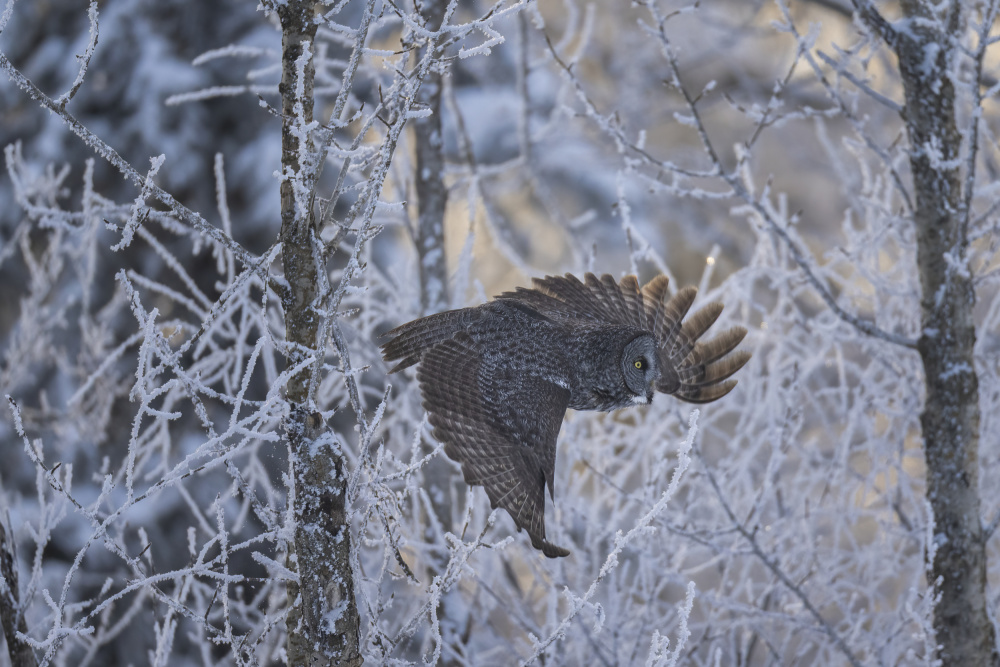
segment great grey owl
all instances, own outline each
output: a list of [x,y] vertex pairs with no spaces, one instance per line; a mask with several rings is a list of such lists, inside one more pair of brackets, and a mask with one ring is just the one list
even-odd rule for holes
[[722,303],[710,303],[682,323],[697,294],[696,287],[685,287],[668,299],[666,277],[661,275],[640,288],[634,275],[617,282],[609,274],[598,278],[588,272],[583,282],[572,275],[534,279],[534,289],[518,288],[480,306],[447,311],[406,323],[384,334],[392,338],[381,347],[385,361],[397,361],[390,374],[418,363],[417,376],[435,439],[443,443],[447,456],[460,463],[466,483],[484,486],[493,507],[503,507],[530,537],[533,546],[549,557],[567,556],[570,552],[545,540],[544,493],[546,485],[552,499],[557,438],[566,409],[607,411],[651,402],[655,389],[692,403],[712,402],[728,393],[737,382],[727,379],[747,362],[751,354],[740,351],[730,354],[747,334],[744,328],[733,328],[704,343],[698,340],[722,313]]

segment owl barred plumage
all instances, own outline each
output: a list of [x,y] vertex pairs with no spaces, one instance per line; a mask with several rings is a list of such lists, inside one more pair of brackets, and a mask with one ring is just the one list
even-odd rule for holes
[[588,272],[583,282],[571,274],[534,280],[534,288],[518,288],[479,306],[444,312],[409,322],[384,334],[392,338],[381,347],[385,361],[397,361],[390,374],[419,363],[417,377],[435,437],[444,444],[447,455],[461,464],[466,483],[484,486],[492,506],[506,509],[519,529],[526,529],[534,547],[550,557],[567,556],[569,551],[545,541],[544,494],[546,486],[552,499],[556,443],[566,409],[607,411],[650,402],[655,389],[692,403],[704,403],[720,399],[737,384],[729,378],[751,358],[747,351],[733,352],[747,333],[739,326],[702,343],[699,339],[720,316],[723,304],[711,302],[684,321],[698,290],[687,286],[667,299],[668,278],[661,275],[640,288],[634,275],[617,282],[608,274],[598,278]]

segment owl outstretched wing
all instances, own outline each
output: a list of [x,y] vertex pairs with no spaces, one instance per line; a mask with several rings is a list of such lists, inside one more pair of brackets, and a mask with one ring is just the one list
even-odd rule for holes
[[545,540],[544,493],[546,485],[552,495],[557,438],[569,400],[569,390],[545,379],[512,372],[485,359],[470,336],[459,333],[452,338],[436,344],[423,354],[417,374],[434,436],[444,444],[447,455],[461,464],[464,478],[469,485],[483,485],[494,509],[500,506],[510,514],[518,528],[526,530],[534,546],[549,557],[567,556],[570,552]]
[[449,339],[468,326],[475,318],[475,308],[465,308],[438,313],[408,322],[381,335],[389,341],[381,345],[384,361],[399,361],[388,372],[392,374],[418,363],[426,350],[442,341]]
[[533,279],[534,288],[519,288],[496,297],[522,302],[549,318],[563,321],[576,320],[631,326],[654,334],[657,340],[660,377],[655,389],[688,402],[705,403],[720,399],[736,386],[736,381],[728,379],[750,359],[750,353],[743,351],[733,352],[748,332],[743,327],[734,327],[705,342],[699,340],[720,316],[724,306],[716,301],[706,305],[685,320],[697,294],[697,288],[689,286],[681,289],[671,297],[667,292],[669,281],[665,275],[658,276],[640,288],[636,276],[626,276],[619,282],[607,273],[600,277],[588,272],[582,281],[571,274]]
[[514,300],[528,305],[547,317],[559,320],[588,320],[606,324],[627,325],[646,330],[652,330],[651,309],[646,303],[635,276],[626,276],[620,283],[607,273],[599,278],[591,273],[587,273],[582,281],[572,274],[533,279],[533,288],[518,287],[515,291],[501,294],[496,298]]

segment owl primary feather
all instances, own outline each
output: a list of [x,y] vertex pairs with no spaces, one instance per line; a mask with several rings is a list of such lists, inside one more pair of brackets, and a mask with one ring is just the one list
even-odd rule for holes
[[699,339],[722,313],[722,303],[710,303],[684,320],[697,294],[695,287],[686,287],[668,297],[668,279],[661,275],[640,288],[634,275],[617,282],[608,274],[600,278],[588,273],[582,282],[572,275],[534,279],[534,287],[504,293],[479,306],[438,313],[402,325],[384,334],[391,339],[381,346],[385,361],[397,361],[390,374],[418,363],[417,375],[434,437],[444,444],[446,454],[461,465],[466,483],[483,486],[494,508],[502,506],[531,538],[532,545],[550,557],[566,556],[570,552],[547,541],[544,522],[545,487],[552,498],[557,438],[566,409],[608,411],[650,402],[656,390],[696,404],[713,401],[727,394],[737,383],[729,378],[747,362],[751,354],[734,350],[747,333],[739,326],[702,343]]

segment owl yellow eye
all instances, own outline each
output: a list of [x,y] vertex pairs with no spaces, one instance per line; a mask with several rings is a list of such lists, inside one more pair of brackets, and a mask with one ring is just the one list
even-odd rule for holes
[[636,369],[642,369],[644,364],[642,360],[641,359],[639,360],[635,360],[634,365]]

